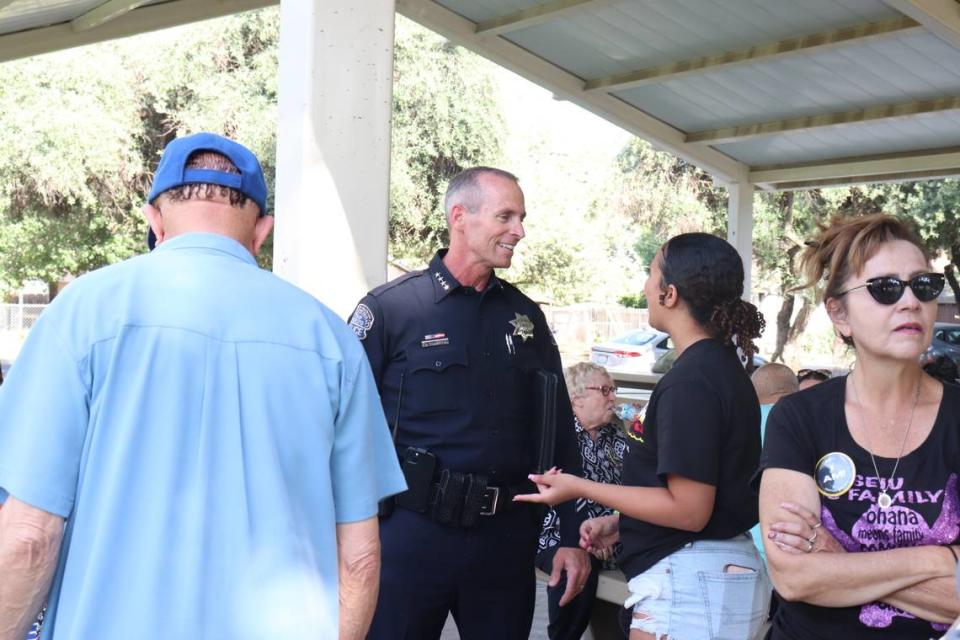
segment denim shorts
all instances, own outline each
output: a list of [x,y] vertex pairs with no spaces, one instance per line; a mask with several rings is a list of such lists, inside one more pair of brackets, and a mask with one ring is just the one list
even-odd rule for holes
[[744,534],[728,540],[708,540],[689,543],[641,574],[631,579],[628,584],[630,595],[624,606],[633,610],[631,628],[654,634],[658,639],[665,634],[671,640],[748,640],[755,637],[763,627],[768,614],[771,586],[766,569],[749,535]]

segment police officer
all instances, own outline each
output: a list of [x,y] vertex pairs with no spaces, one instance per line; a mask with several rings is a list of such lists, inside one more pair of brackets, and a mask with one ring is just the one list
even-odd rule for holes
[[[369,638],[386,640],[439,638],[448,613],[452,611],[462,638],[521,640],[529,637],[535,598],[534,565],[541,512],[512,502],[512,496],[530,489],[526,478],[535,465],[534,404],[537,397],[536,370],[558,373],[560,386],[556,401],[556,466],[579,473],[580,463],[559,355],[542,312],[535,303],[493,272],[510,266],[517,244],[524,236],[525,199],[514,175],[498,169],[476,166],[452,178],[444,202],[450,237],[450,249],[438,251],[426,270],[410,273],[371,291],[360,303],[349,320],[367,353],[410,488],[381,521],[382,557],[380,596]],[[573,502],[560,506],[564,528],[552,568],[551,585],[566,579],[563,605],[578,594],[591,571],[587,554],[578,547],[580,516]]]

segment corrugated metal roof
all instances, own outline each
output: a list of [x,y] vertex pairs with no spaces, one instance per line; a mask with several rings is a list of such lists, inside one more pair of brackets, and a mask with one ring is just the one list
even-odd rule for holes
[[[920,3],[910,0],[396,0],[398,11],[538,83],[730,181],[746,180],[758,168],[815,164],[823,171],[803,171],[805,181],[844,181],[858,174],[849,159],[860,159],[890,175],[942,175],[951,171],[939,150],[960,145],[960,4],[948,0]],[[188,20],[268,4],[272,0],[171,0],[133,12],[80,38],[66,29],[42,27],[67,22],[99,5],[103,0],[17,0],[0,11],[0,60],[126,34]],[[766,169],[763,177],[788,188],[794,174],[784,173],[784,183]],[[874,161],[903,153],[903,163]]]

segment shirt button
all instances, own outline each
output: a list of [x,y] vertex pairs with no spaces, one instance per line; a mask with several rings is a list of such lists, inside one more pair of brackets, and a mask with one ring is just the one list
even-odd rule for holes
[[435,367],[439,368],[442,366],[442,362],[438,360],[439,361],[435,361]]
[[483,353],[483,357],[490,357],[490,352],[486,351],[484,352]]
[[487,394],[488,398],[493,398],[494,396],[494,392],[491,390],[487,390]]

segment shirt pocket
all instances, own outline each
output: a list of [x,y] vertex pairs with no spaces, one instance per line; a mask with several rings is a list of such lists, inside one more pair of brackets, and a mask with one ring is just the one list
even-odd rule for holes
[[416,415],[465,410],[464,394],[469,392],[468,376],[467,371],[468,359],[466,349],[447,348],[418,352],[408,355],[408,363],[403,401],[403,412]]

